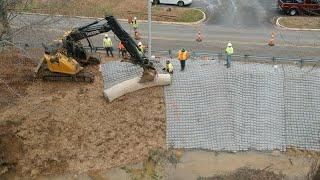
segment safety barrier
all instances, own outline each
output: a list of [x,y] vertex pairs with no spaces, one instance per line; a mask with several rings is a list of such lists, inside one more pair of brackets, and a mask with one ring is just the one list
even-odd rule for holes
[[[234,61],[245,61],[260,62],[281,63],[293,63],[302,66],[306,64],[313,63],[319,63],[320,59],[313,58],[304,58],[286,57],[268,56],[260,55],[238,54],[237,54],[232,55]],[[223,52],[207,52],[191,51],[189,52],[190,56],[190,59],[195,60],[209,60],[222,59],[227,55]],[[151,54],[158,58],[176,58],[179,50],[175,49],[170,49],[172,50],[153,50]],[[105,49],[102,47],[93,47],[93,52],[102,51]],[[86,46],[85,48],[90,50],[90,48]]]

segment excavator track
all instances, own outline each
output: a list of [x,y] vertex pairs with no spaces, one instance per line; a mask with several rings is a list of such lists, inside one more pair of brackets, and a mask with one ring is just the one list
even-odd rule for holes
[[94,81],[94,75],[90,73],[84,72],[80,72],[74,75],[71,75],[59,73],[55,73],[51,72],[48,70],[44,70],[41,74],[41,76],[44,81],[54,81],[71,82],[80,82],[93,83]]

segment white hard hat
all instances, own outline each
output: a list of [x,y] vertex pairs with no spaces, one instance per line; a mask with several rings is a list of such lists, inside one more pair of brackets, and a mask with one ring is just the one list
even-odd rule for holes
[[137,17],[134,17],[134,20],[137,20]]
[[104,37],[108,37],[108,34],[105,34]]
[[142,42],[140,42],[139,41],[138,46],[141,46],[142,44]]
[[228,47],[232,47],[232,43],[229,42],[227,45]]

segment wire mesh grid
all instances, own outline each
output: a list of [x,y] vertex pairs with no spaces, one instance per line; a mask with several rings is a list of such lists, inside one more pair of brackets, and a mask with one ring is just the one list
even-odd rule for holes
[[[168,146],[178,148],[203,149],[225,151],[258,150],[272,150],[276,149],[283,150],[292,146],[302,149],[320,151],[320,95],[317,91],[320,87],[320,70],[307,67],[303,68],[287,65],[276,67],[266,64],[252,64],[236,62],[227,70],[219,60],[207,61],[187,61],[186,70],[180,72],[178,60],[172,60],[175,69],[171,86],[164,87],[165,93],[167,128],[166,136]],[[141,74],[141,67],[115,62],[102,65],[102,71],[107,89],[115,84]],[[161,59],[159,64],[164,64],[166,59]]]

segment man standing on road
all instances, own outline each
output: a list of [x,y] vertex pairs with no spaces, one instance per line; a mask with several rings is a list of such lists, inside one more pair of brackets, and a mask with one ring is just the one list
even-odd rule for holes
[[137,17],[134,17],[133,21],[132,22],[132,26],[134,30],[134,32],[137,32],[138,26]]
[[181,67],[181,71],[184,71],[185,67],[186,61],[188,58],[188,53],[185,49],[181,49],[178,54],[178,60],[180,61]]
[[109,58],[110,54],[113,58],[113,51],[112,53],[113,49],[113,46],[111,38],[108,37],[108,34],[105,34],[105,36],[103,40],[103,46],[106,50],[107,55]]
[[227,55],[227,64],[224,65],[228,67],[226,68],[230,68],[232,61],[232,57],[231,57],[233,54],[233,48],[231,43],[229,42],[227,45],[227,47],[225,51]]

